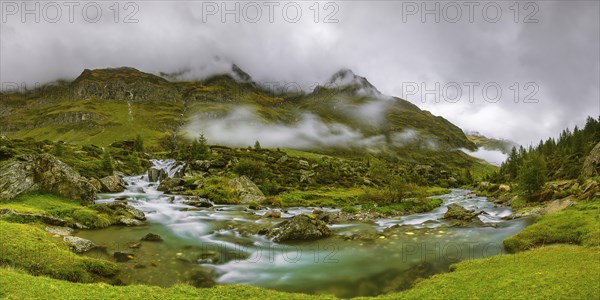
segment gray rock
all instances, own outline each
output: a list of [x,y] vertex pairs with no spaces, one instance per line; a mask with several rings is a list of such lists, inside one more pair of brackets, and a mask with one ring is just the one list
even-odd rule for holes
[[125,190],[125,184],[121,177],[117,175],[110,175],[112,176],[107,176],[99,180],[101,181],[102,187],[101,191],[103,192],[110,193],[114,193],[121,192]]
[[71,248],[74,252],[78,253],[82,253],[90,250],[96,247],[94,243],[89,240],[78,237],[72,236],[65,236],[63,239]]
[[269,236],[273,237],[273,241],[277,242],[281,242],[297,240],[312,240],[327,237],[332,235],[332,231],[328,228],[326,223],[311,215],[302,214],[294,217],[279,224],[279,227],[272,230]]
[[162,180],[163,179],[168,177],[168,175],[164,169],[160,169],[153,167],[152,167],[147,170],[149,182],[157,182]]
[[276,162],[277,164],[281,164],[285,163],[288,159],[289,157],[286,155],[284,155],[280,157]]
[[261,190],[246,176],[242,176],[236,178],[229,181],[229,186],[234,189],[238,192],[241,203],[246,204],[252,202],[259,203],[264,201],[265,197]]
[[13,210],[4,208],[0,210],[0,216],[15,216],[19,218],[23,222],[40,222],[48,225],[59,226],[64,226],[68,225],[68,221],[53,216],[41,214],[18,213]]
[[38,154],[26,155],[18,159],[11,161],[0,168],[0,199],[10,200],[18,196],[23,193],[40,190],[56,194],[65,197],[90,202],[95,200],[96,192],[95,188],[89,183],[87,179],[81,176],[71,168],[50,154]]
[[120,223],[127,226],[138,226],[143,225],[143,221],[142,223],[140,220],[129,218],[124,217],[120,219],[119,222]]
[[162,241],[162,237],[160,235],[152,233],[149,233],[142,237],[141,240],[148,241]]
[[192,198],[194,199],[187,200],[182,202],[183,204],[192,206],[200,208],[209,208],[214,206],[208,199],[202,198]]
[[584,162],[581,174],[583,178],[596,176],[600,175],[600,141],[590,152],[590,153],[586,158]]
[[70,236],[75,231],[71,228],[67,227],[51,226],[48,226],[44,229],[48,232],[54,235],[63,236]]

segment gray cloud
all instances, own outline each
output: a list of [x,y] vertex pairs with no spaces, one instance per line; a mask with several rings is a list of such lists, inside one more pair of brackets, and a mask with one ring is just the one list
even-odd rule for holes
[[[473,24],[469,22],[463,2],[458,2],[463,8],[463,15],[457,23],[422,21],[417,14],[402,21],[403,2],[383,1],[349,1],[337,3],[339,9],[335,16],[339,23],[323,23],[324,18],[330,11],[321,6],[318,24],[313,19],[312,2],[301,2],[302,19],[296,23],[285,22],[281,14],[282,1],[275,11],[274,22],[270,24],[265,9],[258,23],[234,22],[231,16],[224,24],[218,16],[209,16],[206,23],[202,19],[202,2],[186,1],[179,2],[147,1],[138,3],[137,23],[123,23],[128,11],[121,7],[119,22],[115,23],[109,2],[100,2],[103,14],[99,23],[86,23],[77,8],[73,24],[69,22],[66,10],[57,23],[21,21],[19,16],[6,16],[7,22],[0,23],[0,81],[22,83],[48,82],[60,78],[74,78],[85,68],[131,66],[151,73],[187,71],[186,78],[200,78],[223,70],[233,61],[260,82],[296,82],[306,85],[325,82],[339,68],[346,67],[367,78],[385,95],[403,96],[402,83],[423,83],[430,89],[436,84],[475,82],[480,84],[472,104],[464,93],[457,103],[427,101],[422,104],[420,94],[406,97],[421,107],[443,116],[464,129],[475,130],[492,137],[510,138],[525,144],[556,134],[565,127],[583,123],[585,115],[600,115],[599,98],[600,42],[599,1],[538,1],[537,23],[522,23],[529,11],[520,6],[519,22],[513,22],[512,2],[500,2],[503,17],[496,23],[486,22],[477,8]],[[502,88],[503,98],[495,103],[488,103],[481,95],[481,87],[488,82],[495,82]],[[522,88],[526,82],[533,82],[540,88],[536,95],[539,103],[522,103],[522,99],[529,91]],[[515,104],[513,93],[510,89],[514,82],[520,83],[520,102]]]

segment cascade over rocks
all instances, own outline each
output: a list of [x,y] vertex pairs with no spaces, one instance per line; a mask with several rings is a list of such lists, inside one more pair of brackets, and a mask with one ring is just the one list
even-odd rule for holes
[[90,202],[95,201],[96,189],[87,180],[70,167],[53,156],[44,152],[43,154],[36,154],[26,155],[10,162],[0,168],[0,199],[9,200],[15,198],[21,194],[38,190],[53,193],[65,197]]

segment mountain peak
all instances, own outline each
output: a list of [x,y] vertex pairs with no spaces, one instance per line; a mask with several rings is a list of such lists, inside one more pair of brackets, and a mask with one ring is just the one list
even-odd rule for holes
[[351,69],[346,68],[342,68],[331,76],[326,86],[333,88],[354,93],[360,96],[373,96],[378,97],[382,96],[382,93],[378,91],[376,87],[374,86],[364,77],[356,75]]
[[236,64],[232,64],[231,69],[231,71],[234,77],[237,81],[246,82],[252,82],[252,78],[249,74],[244,71],[238,66]]

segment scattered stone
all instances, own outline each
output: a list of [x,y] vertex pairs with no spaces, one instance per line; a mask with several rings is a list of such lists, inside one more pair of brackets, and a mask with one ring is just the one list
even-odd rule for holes
[[44,229],[48,232],[56,236],[70,236],[75,231],[71,228],[67,227],[51,226],[48,226]]
[[276,162],[278,164],[283,164],[287,161],[289,157],[286,155],[284,155],[280,157]]
[[141,247],[142,244],[139,242],[130,242],[132,243],[128,243],[128,248],[136,249]]
[[248,205],[248,208],[252,210],[260,210],[262,208],[258,203],[254,202],[250,202]]
[[214,206],[210,201],[210,200],[203,198],[199,198],[198,196],[198,198],[187,200],[182,202],[183,204],[192,206],[200,208],[210,208]]
[[263,214],[263,216],[261,217],[268,218],[279,218],[281,217],[281,213],[280,211],[270,210]]
[[312,211],[312,214],[317,215],[322,214],[323,212],[322,210],[316,209]]
[[71,248],[73,252],[78,253],[82,253],[90,250],[96,247],[94,243],[89,240],[78,237],[72,236],[65,236],[63,239]]
[[146,241],[162,241],[162,237],[160,235],[152,233],[149,233],[144,236],[141,240]]
[[130,260],[134,259],[134,255],[130,253],[119,252],[115,252],[113,255],[113,256],[117,262],[126,262]]
[[129,218],[124,217],[120,219],[119,218],[119,223],[128,226],[138,226],[143,225],[143,221],[142,223],[140,220]]
[[299,160],[298,162],[301,168],[308,168],[306,169],[310,168],[310,164],[307,161],[303,160]]

